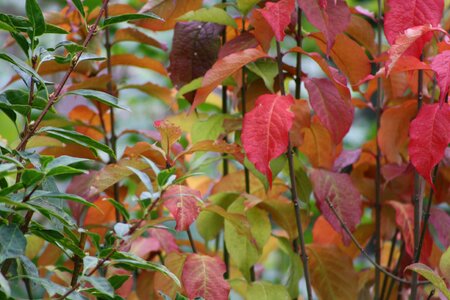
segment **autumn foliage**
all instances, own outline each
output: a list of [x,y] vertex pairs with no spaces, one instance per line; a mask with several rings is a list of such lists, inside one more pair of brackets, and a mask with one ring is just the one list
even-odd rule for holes
[[343,0],[240,0],[206,1],[198,0],[70,1],[58,11],[46,11],[43,0],[25,0],[24,17],[0,11],[1,63],[9,67],[0,97],[0,299],[250,299],[450,299],[450,107],[448,101],[450,82],[450,9],[444,0],[405,0],[365,1],[375,12]]

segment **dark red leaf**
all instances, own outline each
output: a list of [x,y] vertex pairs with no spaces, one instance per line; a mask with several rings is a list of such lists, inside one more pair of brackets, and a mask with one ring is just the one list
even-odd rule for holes
[[349,245],[350,239],[341,226],[338,219],[330,208],[326,200],[327,199],[333,204],[334,208],[351,231],[355,230],[361,219],[362,213],[362,203],[360,194],[353,184],[351,178],[348,174],[340,173],[336,173],[319,169],[313,169],[310,177],[313,184],[313,190],[318,206],[326,219],[336,231],[342,234],[343,241],[345,245]]
[[272,183],[272,174],[269,163],[273,159],[285,152],[287,148],[289,139],[289,131],[293,125],[294,115],[289,108],[294,104],[294,100],[292,96],[282,96],[271,94],[266,94],[261,96],[256,100],[254,109],[246,114],[243,121],[242,140],[243,145],[248,158],[251,162],[255,164],[256,169],[266,176],[270,184]]
[[411,123],[409,131],[410,139],[408,150],[411,162],[421,176],[425,178],[429,184],[433,186],[431,175],[432,170],[440,161],[444,156],[447,146],[450,141],[450,107],[447,103],[441,106],[437,104],[426,104],[422,107],[417,116]]
[[350,102],[343,100],[336,87],[329,79],[323,78],[320,79],[316,78],[305,78],[305,86],[308,91],[311,105],[322,123],[330,132],[333,138],[333,141],[337,144],[341,142],[343,138],[349,130],[353,121],[354,109]]
[[250,48],[255,48],[258,46],[258,42],[253,34],[248,32],[243,32],[242,34],[224,44],[220,50],[219,55],[219,59],[221,59],[233,53],[241,51]]
[[350,23],[351,19],[351,13],[345,1],[343,0],[299,0],[299,4],[309,22],[322,32],[326,38],[327,46],[327,52],[330,50],[334,43],[336,36],[344,32],[344,31]]
[[437,234],[437,238],[445,250],[450,246],[450,218],[449,214],[441,209],[436,207],[432,207],[429,222],[434,228]]
[[291,15],[295,8],[295,0],[281,0],[275,3],[271,2],[266,2],[265,7],[258,10],[262,15],[266,21],[270,26],[272,30],[275,35],[277,41],[282,42],[285,36],[284,31],[289,24],[291,20]]

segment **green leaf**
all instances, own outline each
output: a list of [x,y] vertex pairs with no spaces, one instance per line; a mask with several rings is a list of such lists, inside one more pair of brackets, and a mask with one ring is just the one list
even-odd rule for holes
[[281,300],[287,300],[292,299],[284,286],[274,284],[267,282],[262,281],[258,281],[253,283],[248,287],[247,294],[247,299],[270,300],[274,299]]
[[102,27],[104,27],[123,22],[142,19],[157,19],[163,21],[165,21],[163,19],[156,15],[150,12],[143,14],[136,13],[132,14],[124,14],[116,16],[111,17],[105,20]]
[[416,263],[408,266],[404,269],[409,269],[421,275],[432,283],[434,287],[441,291],[444,295],[446,297],[450,300],[450,291],[448,290],[444,281],[439,275],[430,268],[427,266],[421,263]]
[[176,169],[174,168],[171,168],[167,169],[161,170],[157,176],[157,178],[158,186],[163,187],[169,183],[170,185],[169,181],[170,177],[175,174]]
[[10,225],[4,225],[0,226],[0,262],[10,258],[15,258],[24,255],[26,244],[26,240],[23,234],[18,226],[14,224]]
[[0,30],[5,30],[9,32],[16,32],[16,29],[9,24],[0,20]]
[[68,165],[86,161],[88,161],[88,159],[72,157],[63,155],[63,156],[58,157],[50,162],[45,168],[46,172],[46,176],[53,176],[65,174],[75,174],[86,173],[86,171],[77,169],[69,166]]
[[208,8],[202,8],[195,11],[190,11],[178,18],[178,20],[185,21],[192,21],[207,22],[230,26],[237,29],[237,25],[235,21],[227,12],[222,9],[215,7]]
[[26,56],[29,57],[29,50],[30,46],[28,41],[22,34],[18,33],[10,32],[11,36],[12,36],[23,51]]
[[153,187],[150,179],[147,174],[135,168],[131,167],[126,167],[129,169],[135,174],[137,175],[146,188],[148,192],[153,193]]
[[85,15],[84,8],[82,3],[81,0],[72,0],[72,2],[79,12],[83,19],[85,19],[86,16]]
[[237,6],[239,10],[243,15],[247,15],[248,13],[260,0],[237,0]]
[[96,205],[92,203],[77,195],[70,194],[64,193],[57,193],[45,191],[35,191],[32,195],[30,199],[33,200],[40,198],[61,199],[73,201],[87,206],[90,207],[97,207]]
[[293,299],[297,299],[299,294],[299,282],[303,274],[303,269],[301,261],[299,255],[293,251],[290,241],[284,238],[278,238],[280,247],[280,249],[288,255],[289,261],[289,266],[286,286],[291,298]]
[[44,173],[34,169],[25,169],[22,174],[21,179],[22,182],[25,187],[28,187],[33,185],[37,183],[44,178],[45,174]]
[[258,60],[258,61],[247,64],[248,69],[257,75],[262,78],[267,88],[273,93],[274,91],[273,87],[274,85],[274,79],[278,74],[278,70],[277,63],[274,61],[270,59],[261,59],[263,60]]
[[129,279],[131,275],[114,275],[110,277],[109,276],[108,281],[109,281],[111,285],[115,290],[119,288]]
[[179,99],[184,99],[183,95],[198,89],[201,87],[203,79],[203,77],[200,77],[193,80],[187,84],[181,87],[178,91],[176,95],[176,98]]
[[0,290],[9,298],[11,294],[11,290],[8,282],[4,276],[0,272]]
[[216,140],[219,136],[219,135],[225,131],[223,127],[223,123],[225,115],[221,114],[213,115],[206,120],[199,120],[193,124],[192,129],[192,143],[194,144],[200,141],[205,140]]
[[45,33],[46,27],[46,25],[43,14],[41,10],[39,5],[36,0],[26,0],[26,13],[30,21],[33,28],[34,36],[33,38],[41,35]]
[[69,32],[62,28],[48,23],[46,23],[46,27],[45,32],[47,34],[69,34]]
[[95,289],[103,295],[109,296],[110,297],[114,297],[114,290],[110,283],[107,279],[103,277],[84,276],[79,280],[85,281],[91,284],[93,287]]
[[106,59],[106,57],[95,55],[97,54],[89,53],[82,53],[82,54],[79,59],[78,62],[79,63],[83,61],[102,61]]
[[64,142],[73,142],[82,146],[90,148],[95,154],[97,149],[106,153],[112,157],[115,157],[115,155],[111,148],[89,137],[72,130],[68,130],[60,128],[52,127],[44,127],[39,129],[37,133],[45,133],[52,137],[63,141]]
[[118,99],[115,97],[107,93],[95,90],[80,89],[78,90],[74,90],[66,93],[65,95],[69,95],[70,94],[82,96],[89,99],[98,101],[112,107],[124,109],[129,111],[129,109],[125,107],[118,104]]
[[130,215],[128,211],[123,204],[111,198],[107,198],[106,200],[112,204],[117,210],[120,214],[122,216],[126,219],[124,220],[128,222],[129,218],[130,220]]
[[[26,116],[30,110],[30,106],[28,102],[29,93],[23,90],[10,89],[1,94],[0,95],[0,108],[6,109],[10,109],[22,115]],[[42,110],[45,106],[47,102],[42,96],[35,95],[33,103],[32,108]]]
[[450,246],[442,255],[440,259],[439,266],[441,272],[448,282],[450,282]]
[[38,80],[44,85],[45,82],[43,78],[34,70],[29,66],[22,60],[15,56],[14,55],[5,53],[0,51],[0,59],[4,60],[14,65],[23,71],[31,76],[31,75],[35,76],[33,77]]

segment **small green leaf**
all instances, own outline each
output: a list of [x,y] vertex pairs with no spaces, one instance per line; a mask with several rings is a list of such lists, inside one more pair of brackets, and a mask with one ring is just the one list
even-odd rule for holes
[[39,36],[45,33],[46,27],[46,25],[43,14],[41,10],[39,5],[36,0],[26,0],[26,13],[31,23],[33,28],[34,36],[35,37]]
[[270,59],[264,59],[256,62],[250,63],[247,65],[248,69],[257,75],[262,78],[267,88],[273,93],[274,91],[273,87],[274,85],[274,78],[277,76],[278,72],[278,68],[276,62]]
[[14,55],[5,53],[0,51],[0,59],[4,60],[14,65],[26,73],[34,76],[34,78],[40,81],[40,83],[44,84],[45,82],[43,78],[34,70],[29,66],[22,60],[15,56]]
[[211,7],[209,8],[202,8],[195,11],[190,11],[178,18],[178,20],[185,21],[191,21],[208,22],[213,23],[230,26],[237,29],[237,25],[235,21],[227,12],[222,9],[215,7]]
[[95,154],[97,149],[98,150],[102,151],[108,154],[112,157],[115,157],[115,155],[111,148],[89,137],[74,131],[60,128],[52,127],[44,127],[39,129],[37,133],[45,133],[52,137],[61,140],[65,142],[73,142],[82,146],[90,148]]
[[13,224],[14,225],[4,225],[0,226],[0,262],[10,258],[15,258],[24,255],[26,244],[26,240],[23,234],[20,229],[17,225]]
[[199,120],[194,123],[192,127],[192,143],[194,144],[200,141],[205,140],[217,140],[220,134],[225,132],[223,127],[223,123],[225,115],[221,114],[213,115],[206,120]]
[[282,300],[287,300],[292,299],[284,286],[274,284],[267,282],[262,281],[252,282],[248,288],[247,293],[247,299],[269,300],[273,299]]
[[103,24],[103,28],[104,27],[119,23],[124,22],[135,20],[144,19],[157,19],[163,21],[165,21],[163,19],[156,15],[150,12],[143,14],[136,13],[132,14],[124,14],[116,16],[111,17],[105,20]]
[[102,277],[83,276],[80,280],[90,283],[93,287],[95,289],[102,294],[110,297],[114,297],[114,289],[106,278]]
[[441,272],[448,282],[450,282],[450,246],[442,255],[440,259],[439,266]]
[[109,281],[111,285],[115,290],[119,288],[129,279],[131,275],[114,275],[110,277],[109,276],[108,281]]
[[153,187],[150,179],[147,174],[135,168],[131,167],[126,167],[129,169],[135,174],[137,175],[146,188],[148,192],[153,193]]
[[260,0],[237,0],[237,6],[239,10],[243,15],[247,15],[249,12]]
[[118,104],[118,99],[115,97],[107,93],[95,90],[80,89],[78,90],[74,90],[66,93],[65,95],[70,95],[70,94],[82,96],[89,99],[98,101],[112,107],[119,108],[127,110],[129,110],[129,109],[125,107]]
[[9,24],[0,20],[0,30],[5,30],[9,32],[16,32],[16,29]]
[[46,23],[46,28],[45,33],[48,34],[69,34],[69,32],[62,28],[51,24]]
[[441,291],[444,295],[446,297],[450,300],[450,291],[448,290],[444,281],[439,275],[430,268],[427,266],[421,263],[417,263],[407,266],[405,270],[409,269],[421,275],[432,283],[434,287]]
[[86,16],[85,15],[84,8],[82,3],[81,0],[72,0],[72,2],[79,12],[83,19],[85,19]]
[[121,215],[125,218],[125,221],[128,221],[130,217],[129,213],[125,207],[124,207],[122,203],[120,203],[117,201],[111,198],[107,198],[106,200],[112,204],[117,210],[120,214]]
[[169,180],[171,177],[171,176],[175,174],[176,169],[174,168],[171,168],[162,170],[161,171],[157,176],[157,178],[158,186],[163,187],[168,184]]

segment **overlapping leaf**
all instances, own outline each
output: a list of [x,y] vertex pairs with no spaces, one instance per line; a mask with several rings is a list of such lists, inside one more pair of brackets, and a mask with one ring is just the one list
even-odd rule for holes
[[186,186],[180,185],[172,185],[165,191],[162,196],[164,204],[176,220],[176,229],[180,231],[188,230],[190,225],[195,221],[197,217],[200,212],[200,205],[201,195],[199,191],[190,188]]
[[259,9],[259,11],[266,21],[270,26],[275,36],[277,41],[282,42],[285,36],[284,30],[289,24],[291,19],[291,15],[295,8],[295,0],[281,0],[275,3],[271,2],[266,2],[264,9]]
[[431,66],[432,70],[436,73],[436,78],[438,85],[440,89],[440,104],[442,104],[447,96],[450,85],[450,51],[447,50],[441,53],[434,57]]

